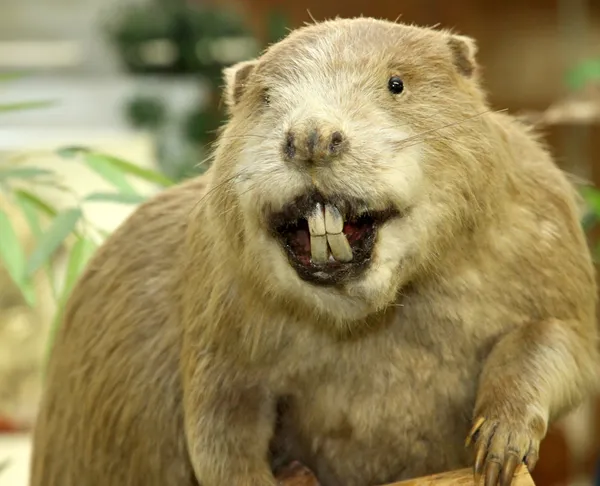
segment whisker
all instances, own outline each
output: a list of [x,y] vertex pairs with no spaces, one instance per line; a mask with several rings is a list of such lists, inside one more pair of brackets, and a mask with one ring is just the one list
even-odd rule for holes
[[[268,182],[276,176],[284,172],[283,170],[278,169],[274,171],[267,174],[266,178],[262,178],[259,183],[259,180],[253,183],[244,191],[238,193],[239,196],[243,196],[249,192],[253,191],[259,184],[266,183]],[[218,218],[226,214],[234,209],[239,206],[235,206],[227,209],[218,214]]]
[[221,135],[214,140],[204,145],[203,148],[210,152],[202,161],[198,163],[195,167],[201,167],[209,163],[215,159],[215,149],[219,144],[223,140],[239,139],[240,140],[252,139],[256,139],[268,141],[272,141],[276,140],[272,137],[256,134],[245,134],[241,135],[231,135],[229,136]]
[[489,113],[495,113],[503,111],[506,111],[506,109],[495,110],[492,109],[474,114],[461,120],[456,121],[437,127],[432,128],[416,134],[403,140],[400,144],[402,145],[406,143],[414,140],[428,134],[437,132],[442,129],[455,127]]
[[215,191],[225,185],[229,183],[241,175],[243,175],[244,171],[250,168],[246,168],[239,171],[233,175],[227,178],[223,181],[212,187],[198,200],[190,210],[190,214],[195,210],[197,206],[201,203]]
[[[251,169],[251,167],[247,167],[238,171],[233,175],[227,178],[209,189],[194,205],[190,211],[190,214],[200,204],[208,197],[211,196],[214,192],[238,178],[242,176]],[[279,167],[272,170],[263,177],[260,182],[263,183],[283,173],[284,169]],[[248,187],[248,191],[254,189],[259,182],[258,181]],[[246,191],[242,193],[243,195]]]
[[239,139],[252,138],[257,138],[265,140],[274,140],[274,138],[272,137],[256,134],[244,134],[242,135],[233,135],[225,136],[227,135],[222,135],[217,138],[217,140]]
[[193,166],[195,167],[193,168],[198,168],[203,166],[208,163],[213,159],[215,158],[215,156],[214,152],[211,152],[199,162]]

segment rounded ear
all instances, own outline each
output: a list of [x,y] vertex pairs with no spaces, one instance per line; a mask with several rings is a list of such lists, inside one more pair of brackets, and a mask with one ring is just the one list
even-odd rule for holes
[[466,77],[473,77],[476,73],[478,69],[478,65],[476,57],[478,50],[477,42],[472,38],[467,36],[455,34],[451,34],[448,41],[448,44],[451,50],[454,62],[460,74]]
[[252,60],[242,61],[223,69],[224,89],[224,99],[226,106],[230,109],[234,107],[239,101],[244,92],[245,86],[248,79],[258,62],[255,58]]

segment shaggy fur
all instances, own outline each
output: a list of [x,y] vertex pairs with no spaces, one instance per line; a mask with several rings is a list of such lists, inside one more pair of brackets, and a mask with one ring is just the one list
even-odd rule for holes
[[[487,475],[486,485],[508,484],[519,460],[533,467],[549,423],[585,399],[597,386],[599,363],[595,276],[584,236],[579,226],[574,191],[534,133],[506,114],[491,111],[480,84],[474,40],[448,32],[365,18],[333,20],[302,27],[255,59],[225,69],[225,96],[230,117],[220,136],[208,174],[170,189],[143,205],[99,250],[72,294],[48,371],[47,387],[35,433],[31,486],[274,486],[273,469],[294,457],[313,469],[323,486],[371,486],[474,464]],[[269,216],[314,189],[332,197],[361,199],[374,211],[393,207],[400,215],[379,228],[370,264],[362,274],[325,287],[301,280],[268,227]],[[325,164],[304,164],[284,158],[285,137],[290,129],[302,134],[308,125],[342,132],[349,143],[342,154]],[[401,76],[406,90],[396,96],[386,86],[392,75]],[[476,447],[464,448],[467,434]]]

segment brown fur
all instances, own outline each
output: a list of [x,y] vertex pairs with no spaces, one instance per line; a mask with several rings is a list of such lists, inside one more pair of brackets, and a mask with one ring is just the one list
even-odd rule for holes
[[[225,92],[230,118],[219,139],[214,162],[206,175],[169,190],[142,206],[98,252],[73,293],[48,371],[48,384],[35,432],[32,486],[182,485],[225,486],[273,486],[272,468],[293,457],[313,468],[323,486],[370,486],[473,464],[473,452],[463,446],[472,423],[477,420],[476,450],[488,452],[488,465],[510,463],[511,453],[532,466],[549,423],[587,397],[598,386],[598,331],[595,319],[596,291],[592,263],[578,222],[574,191],[534,133],[506,114],[490,112],[477,74],[475,41],[448,32],[362,18],[329,21],[300,28],[256,59],[225,70]],[[268,215],[315,187],[324,194],[362,199],[373,211],[392,206],[402,214],[379,228],[372,260],[363,274],[326,287],[301,281],[267,228]],[[287,131],[307,123],[338,128],[349,142],[343,154],[317,166],[286,161],[282,151]],[[390,75],[401,75],[407,88],[395,97],[386,88]]]

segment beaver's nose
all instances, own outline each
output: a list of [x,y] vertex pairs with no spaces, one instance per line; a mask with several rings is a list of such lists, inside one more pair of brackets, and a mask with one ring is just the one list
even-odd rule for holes
[[286,135],[283,149],[285,157],[290,160],[311,164],[327,163],[336,156],[340,155],[347,148],[348,142],[345,136],[341,130],[333,128],[328,128],[312,125],[304,129],[298,128],[289,130]]

